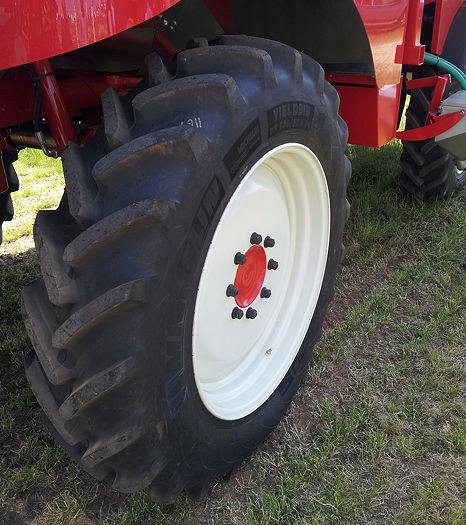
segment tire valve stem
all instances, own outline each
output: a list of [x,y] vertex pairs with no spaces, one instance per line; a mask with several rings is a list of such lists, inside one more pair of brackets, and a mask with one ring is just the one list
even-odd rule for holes
[[279,265],[278,262],[273,259],[270,259],[268,262],[267,268],[270,270],[275,270],[277,269]]
[[235,286],[233,284],[229,284],[226,290],[226,293],[227,297],[235,297],[238,295],[239,291],[239,289]]
[[256,232],[251,233],[250,242],[253,245],[257,245],[261,244],[262,240],[262,236]]
[[242,310],[238,307],[234,307],[231,314],[232,319],[240,319],[242,318],[244,314]]
[[267,248],[273,247],[275,244],[275,239],[271,238],[270,236],[266,236],[264,240],[264,247]]
[[246,316],[247,319],[255,319],[257,316],[257,311],[251,307],[247,309]]
[[263,287],[260,293],[260,297],[263,298],[270,298],[271,296],[271,290],[265,287]]
[[242,265],[246,263],[246,256],[240,252],[235,253],[234,262],[236,265]]

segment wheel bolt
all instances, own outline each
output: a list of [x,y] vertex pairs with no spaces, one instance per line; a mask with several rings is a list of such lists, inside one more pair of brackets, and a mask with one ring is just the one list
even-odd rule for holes
[[248,308],[246,314],[246,318],[251,319],[255,319],[257,316],[257,312],[256,310],[252,308]]
[[260,297],[263,298],[270,298],[271,294],[271,290],[265,287],[263,287],[260,293]]
[[264,245],[266,248],[273,247],[275,244],[275,239],[272,238],[268,236],[266,236],[264,240]]
[[242,310],[240,308],[236,307],[232,310],[232,311],[231,315],[232,319],[240,319],[242,318],[244,314]]
[[238,295],[239,291],[237,287],[232,284],[229,284],[226,290],[226,295],[229,297],[235,297]]
[[251,235],[250,239],[250,243],[254,245],[259,245],[262,241],[262,236],[259,234],[255,232],[254,231]]
[[234,262],[236,265],[242,265],[246,263],[246,256],[240,252],[235,253]]
[[275,270],[277,269],[279,265],[278,262],[272,259],[271,258],[268,262],[267,268],[270,270]]

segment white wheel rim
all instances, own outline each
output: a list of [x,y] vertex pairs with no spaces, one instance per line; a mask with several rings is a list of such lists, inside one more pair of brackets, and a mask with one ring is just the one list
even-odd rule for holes
[[[330,202],[324,170],[314,153],[308,147],[295,143],[288,143],[275,148],[262,157],[244,177],[225,209],[212,239],[201,274],[194,312],[192,349],[195,380],[199,394],[206,408],[215,416],[224,420],[234,420],[247,416],[262,405],[272,394],[285,376],[298,352],[309,327],[321,289],[327,259],[330,231]],[[232,311],[236,305],[236,298],[227,296],[226,287],[234,282],[238,267],[233,263],[236,252],[244,253],[251,247],[250,237],[253,232],[275,239],[275,245],[264,249],[268,260],[272,258],[280,264],[277,270],[267,270],[263,286],[271,290],[271,298],[257,297],[250,306],[257,311],[256,319],[232,319]]]

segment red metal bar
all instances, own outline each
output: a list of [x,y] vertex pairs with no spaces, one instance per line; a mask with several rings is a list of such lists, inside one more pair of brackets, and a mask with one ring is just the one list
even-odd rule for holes
[[119,95],[125,94],[135,87],[142,81],[142,77],[134,77],[112,74],[114,75],[106,75],[106,82],[108,86],[117,91]]
[[428,112],[425,123],[426,124],[432,123],[437,113],[445,91],[446,86],[450,83],[451,79],[450,74],[441,75],[432,77],[426,77],[407,81],[406,88],[409,90],[434,86],[434,91],[430,103]]
[[64,103],[61,91],[48,59],[44,59],[33,63],[34,70],[37,76],[41,77],[39,81],[42,87],[43,95],[44,112],[53,136],[60,152],[64,150],[69,141],[78,144],[78,139]]
[[335,74],[331,73],[326,75],[326,80],[333,84],[343,84],[359,86],[363,85],[367,86],[376,87],[376,81],[374,76],[364,75],[340,74]]
[[425,126],[396,133],[396,138],[409,141],[426,140],[438,136],[447,131],[457,124],[465,115],[464,111],[457,112],[435,117],[433,123]]
[[420,44],[420,36],[421,32],[424,6],[424,0],[410,0],[408,16],[403,44],[397,46],[395,58],[395,63],[399,64],[414,65],[421,65],[424,60],[425,46]]
[[[58,87],[69,117],[82,117],[83,109],[101,106],[101,95],[109,87],[115,89],[119,95],[123,95],[142,81],[142,76],[131,76],[120,74],[112,74],[70,70],[64,71],[56,70]],[[34,89],[29,76],[24,68],[15,68],[4,72],[0,82],[0,129],[31,121],[33,117],[34,97]],[[46,117],[43,107],[41,117]],[[59,77],[63,74],[63,78]]]
[[436,76],[428,77],[423,77],[410,80],[406,81],[406,88],[409,90],[421,88],[437,86],[439,84],[444,86],[450,82],[451,78],[449,74]]

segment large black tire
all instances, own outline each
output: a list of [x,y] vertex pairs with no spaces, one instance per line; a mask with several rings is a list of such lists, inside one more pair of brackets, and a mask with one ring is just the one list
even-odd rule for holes
[[[419,199],[425,201],[430,201],[447,198],[463,187],[466,181],[466,170],[459,170],[454,158],[436,143],[433,138],[422,141],[403,141],[403,150],[400,161],[402,169],[400,184],[404,189]],[[406,113],[406,129],[411,129],[422,127],[425,123],[429,108],[432,92],[431,88],[412,90],[409,106]],[[425,69],[423,76],[430,76],[438,74],[433,68]],[[453,93],[452,89],[447,93]]]
[[[26,360],[27,374],[34,392],[52,424],[58,441],[84,469],[124,493],[150,486],[150,495],[157,502],[171,502],[184,490],[196,498],[204,494],[215,477],[231,472],[279,422],[301,381],[313,346],[319,338],[325,313],[333,292],[335,275],[343,254],[342,235],[348,208],[345,197],[351,167],[344,154],[348,130],[337,114],[339,102],[335,89],[325,82],[322,68],[311,59],[282,44],[256,38],[224,36],[212,46],[203,45],[178,54],[176,75],[172,80],[156,55],[148,59],[148,89],[141,91],[127,104],[109,90],[103,97],[105,126],[90,145],[82,149],[70,143],[63,155],[67,197],[58,210],[39,212],[34,233],[44,278],[24,288],[23,305],[26,326],[35,349]],[[331,202],[331,231],[328,258],[318,303],[308,333],[289,371],[272,396],[249,416],[232,421],[222,421],[206,410],[195,385],[191,352],[191,330],[196,292],[205,255],[223,209],[248,169],[271,148],[290,141],[305,144],[317,155],[325,171]],[[278,105],[297,102],[308,109],[301,118],[287,118],[285,113],[273,124],[270,111]],[[199,122],[203,121],[201,129],[181,124]]]
[[5,150],[1,152],[3,163],[7,177],[9,187],[8,191],[0,195],[0,245],[2,242],[2,223],[5,221],[11,221],[13,217],[14,213],[13,203],[11,197],[11,193],[17,191],[19,188],[19,181],[15,170],[13,164],[19,156],[15,150]]

